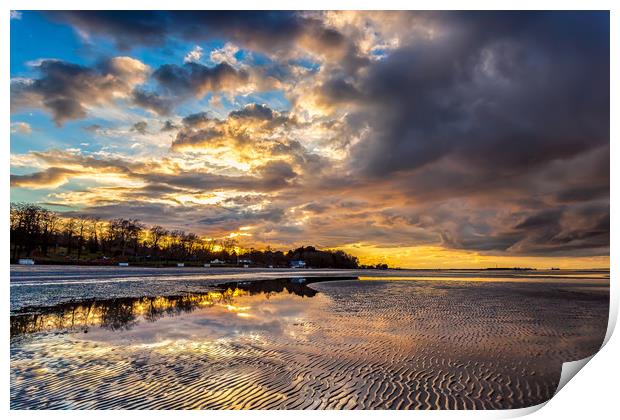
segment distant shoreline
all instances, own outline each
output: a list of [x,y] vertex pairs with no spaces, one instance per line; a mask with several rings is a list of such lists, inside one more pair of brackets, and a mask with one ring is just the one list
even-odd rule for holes
[[[359,270],[366,270],[374,272],[380,272],[389,270],[402,271],[465,271],[469,272],[484,271],[499,271],[503,272],[510,271],[522,272],[533,271],[543,272],[550,271],[558,271],[562,272],[571,271],[610,271],[610,268],[599,267],[593,268],[532,268],[510,267],[465,268],[430,268],[390,267],[386,269],[381,269],[370,267],[349,268],[333,267],[314,267],[298,268],[286,266],[277,266],[271,267],[259,265],[251,265],[245,268],[243,264],[211,264],[208,262],[184,261],[172,261],[160,263],[132,262],[130,260],[128,266],[118,266],[119,261],[104,263],[97,261],[79,261],[74,262],[60,261],[47,261],[39,262],[35,260],[35,265],[26,265],[11,261],[10,266],[15,267],[43,266],[92,267],[132,268],[155,268],[159,269],[174,268],[199,268],[210,269],[227,268],[263,270],[306,270],[310,271],[317,270],[340,270],[344,271]],[[181,262],[184,266],[178,266]],[[208,267],[204,264],[210,264]]]

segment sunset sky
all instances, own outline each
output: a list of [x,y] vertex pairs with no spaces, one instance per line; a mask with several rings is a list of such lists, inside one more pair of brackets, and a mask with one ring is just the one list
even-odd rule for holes
[[609,266],[609,13],[601,12],[51,12],[11,12],[11,201],[34,202],[58,211],[106,218],[129,217],[214,238],[235,235],[242,246],[271,247],[285,250],[302,245],[344,249],[360,257],[361,262],[425,268],[520,266],[577,268]]

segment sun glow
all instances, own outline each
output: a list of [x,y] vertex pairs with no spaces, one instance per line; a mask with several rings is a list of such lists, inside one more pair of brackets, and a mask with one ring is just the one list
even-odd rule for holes
[[336,247],[354,255],[358,257],[361,264],[374,265],[381,263],[385,263],[392,267],[434,269],[463,268],[523,267],[528,267],[541,269],[555,267],[568,269],[609,268],[610,261],[608,256],[579,257],[543,257],[521,256],[491,255],[483,255],[477,252],[461,250],[453,250],[438,246],[386,247],[381,247],[357,243]]

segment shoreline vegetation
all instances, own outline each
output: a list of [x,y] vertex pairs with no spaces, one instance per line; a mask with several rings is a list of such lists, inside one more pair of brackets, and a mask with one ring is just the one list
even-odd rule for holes
[[96,217],[80,216],[70,217],[32,203],[11,203],[10,214],[10,241],[11,263],[16,263],[23,258],[32,259],[38,264],[61,265],[117,265],[122,262],[133,266],[154,267],[176,266],[181,263],[188,267],[213,264],[219,267],[290,267],[294,261],[303,261],[305,266],[315,268],[339,268],[348,269],[367,268],[388,269],[387,263],[374,266],[361,265],[356,257],[341,250],[319,249],[313,246],[304,246],[285,252],[268,247],[262,250],[241,248],[234,236],[218,239],[204,238],[194,233],[180,230],[170,230],[158,225],[148,226],[136,219],[117,218],[106,221]]

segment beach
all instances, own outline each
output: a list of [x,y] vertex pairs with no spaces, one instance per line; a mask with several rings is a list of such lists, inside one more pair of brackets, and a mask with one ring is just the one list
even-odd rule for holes
[[609,271],[336,270],[179,269],[40,267],[13,267],[11,271],[11,409],[295,409],[493,409],[530,407],[548,400],[556,390],[563,362],[585,358],[599,350],[606,332],[609,302]]

